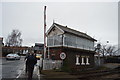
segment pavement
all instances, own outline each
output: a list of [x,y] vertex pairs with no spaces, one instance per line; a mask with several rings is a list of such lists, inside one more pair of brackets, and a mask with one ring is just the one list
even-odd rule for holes
[[2,79],[2,58],[0,56],[0,80]]
[[[34,69],[33,76],[32,80],[46,80],[42,78],[44,77],[42,76],[45,76],[39,73],[39,69],[38,66],[35,66]],[[17,80],[27,80],[27,76],[28,77],[26,73],[25,72],[25,68],[21,73],[20,75],[19,73],[19,77],[18,75]]]
[[107,63],[102,66],[104,66],[108,68],[114,69],[120,66],[120,63]]

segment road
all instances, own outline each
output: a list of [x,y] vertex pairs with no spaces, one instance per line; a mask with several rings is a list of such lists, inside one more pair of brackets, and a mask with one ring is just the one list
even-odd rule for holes
[[4,58],[2,58],[2,64],[1,63],[0,65],[2,65],[2,74],[2,78],[15,78],[19,77],[20,73],[23,71],[25,62],[24,60],[24,56],[23,58],[22,56],[20,60],[7,60]]
[[2,76],[2,58],[0,56],[0,80],[1,80]]

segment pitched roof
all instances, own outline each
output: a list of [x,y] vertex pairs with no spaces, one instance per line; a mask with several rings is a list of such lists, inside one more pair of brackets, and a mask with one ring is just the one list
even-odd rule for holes
[[61,25],[56,23],[53,23],[52,27],[53,26],[52,28],[56,26],[57,27],[59,27],[62,31],[63,29],[64,33],[68,33],[76,35],[82,37],[86,38],[90,40],[96,41],[98,40],[96,40],[85,33],[79,31],[69,28],[66,26]]

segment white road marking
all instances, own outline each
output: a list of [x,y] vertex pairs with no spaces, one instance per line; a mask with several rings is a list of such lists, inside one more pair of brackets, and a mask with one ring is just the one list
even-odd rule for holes
[[19,78],[21,75],[25,70],[25,64],[22,71],[21,69],[19,73],[19,75],[15,78]]
[[[38,78],[38,80],[40,80],[40,77],[39,70],[38,66],[35,66],[35,71],[36,71],[38,72],[34,72],[37,74]],[[25,66],[24,64],[23,70],[20,71],[18,76],[16,78],[18,79],[25,70]]]
[[35,71],[38,71],[36,72],[38,79],[39,80],[40,80],[40,76],[39,69],[38,65],[36,66],[35,67]]

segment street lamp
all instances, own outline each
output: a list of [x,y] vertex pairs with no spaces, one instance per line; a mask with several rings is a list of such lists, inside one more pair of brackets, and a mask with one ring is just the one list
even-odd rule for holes
[[100,54],[101,44],[97,44],[98,54],[98,64],[100,67]]

